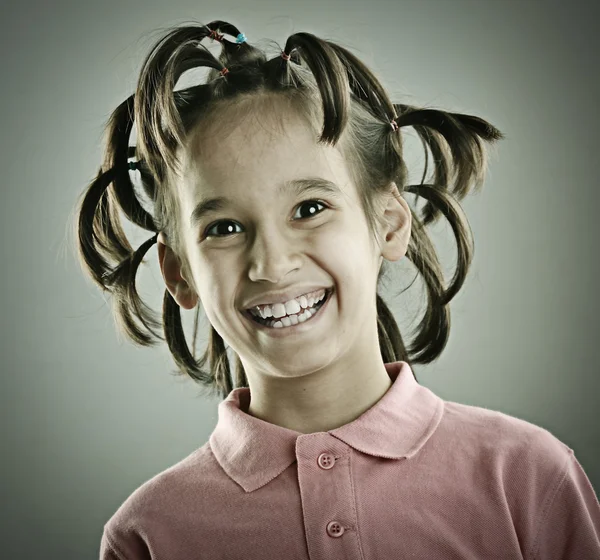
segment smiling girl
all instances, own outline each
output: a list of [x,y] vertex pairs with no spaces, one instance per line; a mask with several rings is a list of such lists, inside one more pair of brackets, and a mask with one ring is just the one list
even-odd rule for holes
[[[165,340],[180,371],[220,398],[218,423],[206,444],[135,490],[104,526],[100,555],[103,560],[277,559],[514,558],[574,559],[600,557],[600,507],[588,480],[571,449],[546,430],[499,412],[443,400],[417,381],[414,366],[438,359],[449,338],[451,301],[462,287],[472,260],[474,242],[458,201],[485,181],[485,144],[504,138],[498,129],[476,116],[393,103],[373,73],[348,50],[308,33],[294,33],[277,56],[269,58],[228,22],[216,21],[206,25],[175,28],[156,45],[143,64],[136,92],[111,114],[103,166],[81,202],[78,226],[81,261],[86,272],[115,298],[118,326],[138,345]],[[427,290],[427,308],[413,342],[407,347],[394,318],[378,291],[386,266],[406,257],[422,277]],[[156,241],[165,286],[162,323],[164,339],[154,330],[161,324],[136,294],[135,277],[143,257]],[[446,287],[437,255],[424,228],[442,215],[449,221],[456,239],[458,258],[455,275]],[[179,311],[201,308],[210,322],[209,347],[198,362],[189,351]],[[425,147],[426,167],[421,184],[408,186],[401,131],[413,127]],[[119,209],[136,225],[156,234],[134,252],[120,226]],[[206,83],[175,91],[176,82],[187,69],[210,67]],[[154,204],[153,216],[143,208],[133,187],[136,180]],[[420,215],[410,208],[403,196],[410,192],[427,200]],[[217,60],[203,44],[207,39],[221,42],[222,53]],[[433,178],[427,183],[428,149],[433,155]],[[236,366],[233,380],[226,349],[234,351]],[[137,145],[128,146],[134,121],[137,128]]]

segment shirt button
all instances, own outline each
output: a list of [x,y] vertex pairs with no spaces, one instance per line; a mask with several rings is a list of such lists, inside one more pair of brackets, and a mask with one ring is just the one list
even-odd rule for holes
[[318,464],[321,468],[326,469],[332,469],[335,463],[335,459],[333,455],[329,453],[323,453],[319,455],[318,460]]
[[345,530],[343,526],[338,522],[334,521],[331,522],[327,524],[327,532],[330,536],[334,537],[338,537],[342,536]]

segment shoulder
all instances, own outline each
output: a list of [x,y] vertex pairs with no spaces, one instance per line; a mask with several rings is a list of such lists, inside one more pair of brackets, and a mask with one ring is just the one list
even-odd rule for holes
[[479,406],[467,405],[450,401],[444,401],[444,418],[443,423],[454,435],[454,442],[460,447],[468,446],[475,454],[479,453],[500,465],[504,469],[517,471],[522,474],[535,472],[545,479],[556,479],[565,469],[568,461],[573,453],[572,449],[547,429],[534,423],[509,414]]
[[152,530],[154,525],[160,523],[166,512],[176,512],[178,504],[184,503],[184,498],[189,495],[190,489],[199,483],[209,474],[205,466],[211,461],[212,453],[207,443],[177,463],[160,472],[144,482],[138,487],[125,499],[105,525],[105,532],[109,533],[110,537],[118,542],[132,533],[146,533]]
[[471,486],[476,486],[493,503],[507,511],[526,558],[568,559],[600,557],[600,505],[590,482],[572,449],[547,429],[511,415],[479,407],[445,401],[445,428],[446,450]]

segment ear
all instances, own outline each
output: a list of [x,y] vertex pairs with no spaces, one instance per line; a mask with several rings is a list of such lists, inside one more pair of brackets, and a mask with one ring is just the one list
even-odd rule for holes
[[386,224],[383,230],[379,230],[383,241],[381,246],[382,256],[389,261],[396,261],[403,257],[407,251],[411,233],[412,219],[411,209],[405,199],[401,196],[395,183],[392,183],[393,187],[387,196],[387,204],[384,211],[384,217]]
[[197,295],[192,287],[192,283],[186,280],[181,269],[181,260],[173,251],[169,245],[165,235],[160,231],[157,240],[159,263],[161,270],[167,289],[178,304],[181,307],[187,310],[192,309],[197,305],[198,299]]

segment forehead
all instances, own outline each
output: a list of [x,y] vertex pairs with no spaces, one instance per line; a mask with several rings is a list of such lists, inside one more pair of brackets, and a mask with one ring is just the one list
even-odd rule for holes
[[321,176],[343,187],[349,180],[348,171],[338,146],[334,147],[318,144],[319,132],[303,117],[296,111],[280,102],[271,104],[264,102],[258,106],[246,104],[222,110],[212,115],[209,121],[196,127],[190,139],[184,158],[184,191],[196,199],[196,195],[215,196],[226,192],[239,186],[253,192],[259,192],[270,187],[277,189],[279,185],[298,178]]
[[188,166],[192,171],[202,166],[202,171],[212,168],[219,169],[263,161],[272,154],[277,154],[271,160],[301,151],[310,155],[321,151],[322,147],[317,144],[318,134],[298,113],[290,108],[282,107],[282,102],[274,102],[271,107],[264,102],[259,105],[251,105],[247,102],[243,105],[220,109],[211,115],[210,119],[195,128],[186,152]]

